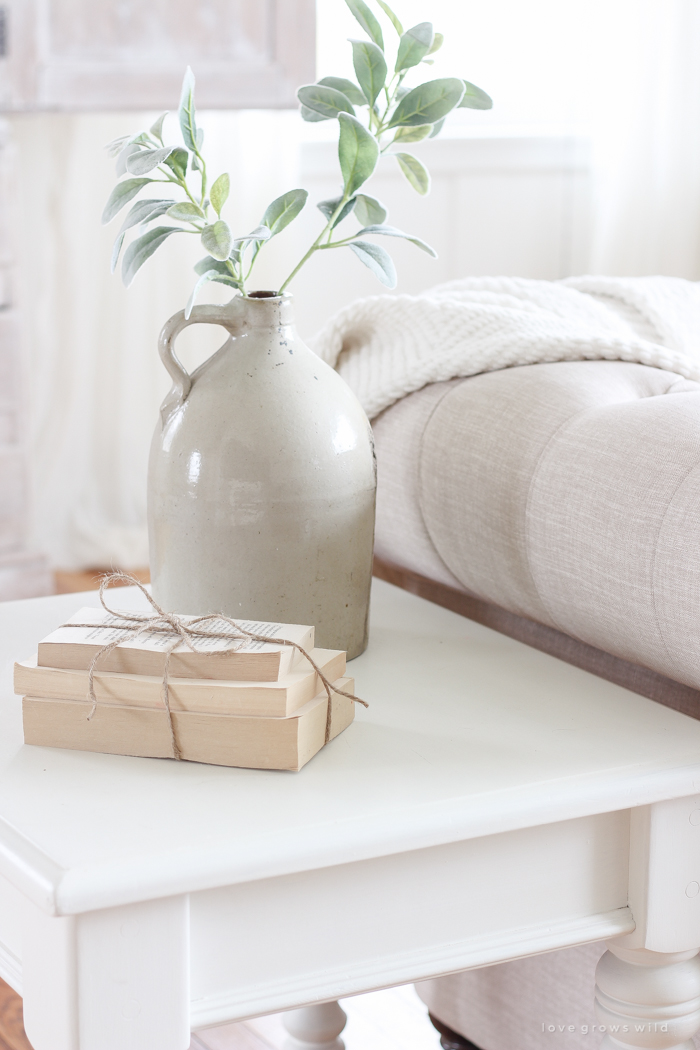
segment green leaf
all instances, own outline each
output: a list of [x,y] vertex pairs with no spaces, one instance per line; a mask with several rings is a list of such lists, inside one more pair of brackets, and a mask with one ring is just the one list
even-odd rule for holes
[[430,135],[433,129],[432,125],[428,124],[426,125],[420,125],[413,127],[402,127],[398,128],[392,143],[408,143],[417,142],[422,140]]
[[210,270],[214,270],[223,277],[232,277],[231,272],[225,262],[220,259],[215,259],[213,255],[204,255],[206,256],[195,263],[194,270],[195,273],[206,273]]
[[107,143],[104,148],[111,157],[117,157],[121,152],[125,146],[130,140],[130,136],[121,136]]
[[429,137],[433,138],[438,136],[444,125],[446,118],[442,118],[433,125],[432,130]]
[[465,89],[464,82],[456,78],[445,78],[426,82],[411,90],[401,101],[393,113],[389,127],[400,126],[413,126],[434,123],[444,117],[461,102]]
[[[329,199],[322,201],[317,204],[317,208],[320,210],[327,220],[329,221],[342,201],[342,196],[334,199]],[[356,203],[356,198],[352,197],[347,201],[334,222],[332,228],[334,228],[348,216],[354,210]]]
[[116,158],[115,171],[117,178],[127,173],[126,163],[129,157],[134,154],[141,152],[143,148],[143,144],[131,139],[122,149]]
[[381,26],[372,12],[362,0],[346,0],[347,5],[358,22],[375,44],[384,50],[384,44]]
[[390,225],[380,224],[369,225],[358,231],[356,236],[360,237],[364,235],[383,235],[401,238],[413,243],[432,257],[437,259],[437,254],[433,248],[421,239],[407,234],[400,230]]
[[136,225],[146,223],[166,213],[174,202],[171,200],[147,199],[138,202],[132,207],[125,218],[122,226],[119,233],[121,233]]
[[375,138],[356,117],[344,113],[339,114],[340,131],[338,147],[339,160],[344,182],[344,195],[351,197],[373,173],[378,162],[379,148]]
[[117,237],[114,243],[111,260],[110,271],[111,275],[115,272],[121,250],[125,236],[125,232],[120,232]]
[[144,263],[171,234],[182,232],[178,227],[156,227],[131,243],[125,252],[122,263],[122,279],[124,284],[127,288],[132,282],[136,273]]
[[230,192],[230,178],[228,173],[222,173],[213,184],[210,191],[211,203],[219,217]]
[[201,242],[204,248],[217,260],[224,261],[228,258],[233,246],[233,236],[230,228],[224,220],[219,219],[214,223],[204,227],[201,234]]
[[377,0],[379,5],[393,24],[394,28],[399,36],[400,37],[404,32],[403,27],[398,17],[384,0]]
[[184,143],[190,151],[197,152],[197,132],[194,99],[195,78],[190,67],[188,65],[183,81],[178,114]]
[[310,122],[318,122],[332,119],[334,117],[323,115],[313,110],[302,104],[300,107],[300,112],[303,120]]
[[430,189],[430,176],[427,170],[423,165],[413,154],[403,153],[392,154],[396,158],[403,173],[413,188],[421,195],[426,195]]
[[444,42],[444,37],[442,33],[436,32],[434,36],[433,42],[428,54],[431,55],[437,52],[442,46]]
[[235,247],[241,244],[252,241],[268,241],[272,235],[269,228],[262,224],[250,233],[241,237],[235,239],[233,243]]
[[196,205],[189,202],[180,202],[174,204],[169,208],[167,213],[170,218],[180,221],[193,222],[204,220],[205,218],[203,211]]
[[111,193],[105,206],[102,216],[102,224],[108,224],[130,200],[133,199],[144,186],[154,181],[152,179],[144,178],[135,178],[126,180],[117,184]]
[[434,32],[432,23],[423,21],[405,32],[402,36],[400,41],[395,69],[396,72],[416,66],[429,52],[434,40]]
[[366,100],[372,107],[386,81],[387,67],[383,52],[376,44],[367,41],[351,40],[355,73],[364,94]]
[[232,275],[226,275],[228,276],[221,275],[211,278],[214,282],[223,284],[240,290],[243,286],[241,282],[235,280]]
[[493,108],[493,102],[489,95],[475,85],[465,80],[464,79],[465,92],[458,108],[468,108],[480,110],[487,110]]
[[378,278],[383,284],[390,288],[395,288],[397,281],[397,277],[395,267],[390,255],[380,246],[371,242],[359,241],[351,243],[349,247],[357,256]]
[[224,283],[233,287],[238,288],[242,287],[227,270],[225,276],[217,269],[211,268],[203,273],[197,282],[191,294],[185,309],[185,318],[189,319],[193,307],[198,293],[201,287],[206,283],[213,281],[219,283]]
[[320,85],[330,87],[341,92],[349,101],[355,105],[366,105],[367,101],[364,95],[357,85],[348,79],[330,76],[323,78],[317,82]]
[[150,133],[162,143],[163,139],[163,126],[164,120],[168,114],[168,110],[162,114],[150,128]]
[[320,114],[325,119],[337,117],[340,111],[354,115],[354,109],[348,98],[341,92],[333,88],[322,85],[313,84],[311,85],[304,85],[298,89],[297,96],[302,105],[311,110]]
[[387,209],[377,199],[365,194],[358,194],[355,199],[355,215],[359,222],[364,225],[368,225],[376,223],[384,223],[387,216]]
[[177,176],[184,180],[186,175],[189,156],[187,150],[177,146],[166,160],[165,163],[174,173]]
[[144,175],[155,169],[166,160],[173,152],[175,148],[171,146],[155,150],[142,150],[132,154],[126,158],[126,168],[129,173],[139,176]]
[[305,206],[309,193],[304,189],[294,189],[275,199],[267,208],[261,222],[261,226],[269,229],[271,238],[276,235],[292,222]]

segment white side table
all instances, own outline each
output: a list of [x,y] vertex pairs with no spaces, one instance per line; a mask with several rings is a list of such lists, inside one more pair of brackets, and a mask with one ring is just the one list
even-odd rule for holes
[[[186,1050],[190,1030],[602,938],[613,939],[599,970],[598,1010],[602,1023],[619,1024],[615,1046],[688,1047],[700,1019],[700,723],[601,680],[383,583],[375,582],[370,649],[352,665],[359,693],[372,707],[298,775],[23,747],[20,702],[11,692],[11,660],[30,655],[38,639],[94,596],[71,595],[0,605],[0,649],[3,671],[0,716],[0,975],[24,996],[25,1025],[35,1050]],[[313,1043],[332,1010],[294,1015],[290,1025],[301,1043]],[[112,602],[133,607],[142,599],[124,590]],[[331,1046],[339,1032],[330,1025],[323,1039]]]

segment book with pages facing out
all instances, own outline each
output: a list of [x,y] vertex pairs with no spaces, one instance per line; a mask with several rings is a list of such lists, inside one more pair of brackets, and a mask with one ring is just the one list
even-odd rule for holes
[[[172,710],[173,727],[183,760],[221,765],[266,769],[298,771],[325,745],[328,700],[325,689],[289,717],[268,717]],[[24,743],[42,746],[140,757],[172,758],[172,742],[167,712],[153,708],[99,703],[92,719],[88,720],[91,705],[84,701],[24,696],[23,702]],[[329,739],[333,739],[350,725],[354,717],[354,703],[350,698],[333,693]],[[332,684],[346,692],[354,693],[354,679],[342,678]]]
[[[195,653],[180,641],[169,655],[166,707],[164,675],[166,656],[177,635],[153,631],[138,638],[124,629],[124,618],[101,609],[85,608],[39,643],[37,656],[15,664],[15,692],[22,694],[25,744],[137,757],[166,758],[248,768],[297,771],[354,720],[354,679],[345,676],[346,652],[314,648],[314,627],[299,625],[236,621],[261,639],[239,638],[223,619],[204,623],[203,630],[226,633],[228,638],[194,637]],[[95,656],[100,656],[93,675],[94,705],[89,695],[89,668]],[[325,691],[324,680],[348,695]],[[295,642],[302,650],[283,644],[283,640]],[[104,646],[117,642],[116,647],[102,653]]]
[[[214,679],[252,682],[277,681],[305,660],[296,648],[275,642],[276,638],[292,641],[309,651],[314,647],[314,627],[308,626],[238,620],[245,630],[271,638],[270,642],[236,639],[226,621],[211,620],[202,624],[202,630],[213,632],[231,632],[233,640],[198,637],[195,641],[196,653],[182,643],[172,652],[169,662],[169,676],[176,678]],[[100,659],[99,670],[135,675],[163,676],[166,654],[173,641],[172,634],[150,633],[137,638],[123,630],[123,620],[101,609],[82,608],[67,623],[38,643],[37,666],[81,670],[86,670],[94,657],[106,644],[121,638],[120,644]]]
[[[169,701],[171,710],[218,714],[255,715],[273,717],[285,717],[293,714],[315,697],[322,689],[322,684],[316,672],[303,657],[292,669],[275,681],[232,681],[210,678],[180,678],[169,675]],[[40,666],[35,658],[14,664],[14,693],[48,699],[86,701],[88,693],[88,671],[79,669]],[[162,676],[130,674],[101,670],[101,662],[94,674],[94,692],[99,704],[164,709]],[[331,682],[345,674],[345,652],[315,648],[309,652],[313,661]]]

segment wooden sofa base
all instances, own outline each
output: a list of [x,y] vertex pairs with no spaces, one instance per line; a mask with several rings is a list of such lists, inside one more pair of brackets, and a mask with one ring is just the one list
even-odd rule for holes
[[700,691],[666,677],[649,669],[613,656],[554,629],[508,611],[473,595],[436,582],[411,571],[375,558],[373,571],[375,576],[546,653],[692,717],[700,719]]
[[458,1033],[450,1028],[429,1012],[428,1016],[433,1026],[440,1035],[440,1044],[443,1050],[481,1050],[477,1046]]

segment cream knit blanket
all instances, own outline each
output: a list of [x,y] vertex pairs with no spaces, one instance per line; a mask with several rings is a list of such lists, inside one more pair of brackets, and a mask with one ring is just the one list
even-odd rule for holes
[[512,278],[471,278],[444,283],[419,295],[381,295],[359,300],[337,313],[310,343],[318,355],[338,370],[357,395],[370,418],[408,394],[431,383],[512,366],[544,362],[596,359],[631,361],[664,369],[700,381],[700,283],[669,277],[612,278],[586,276],[553,282]]

